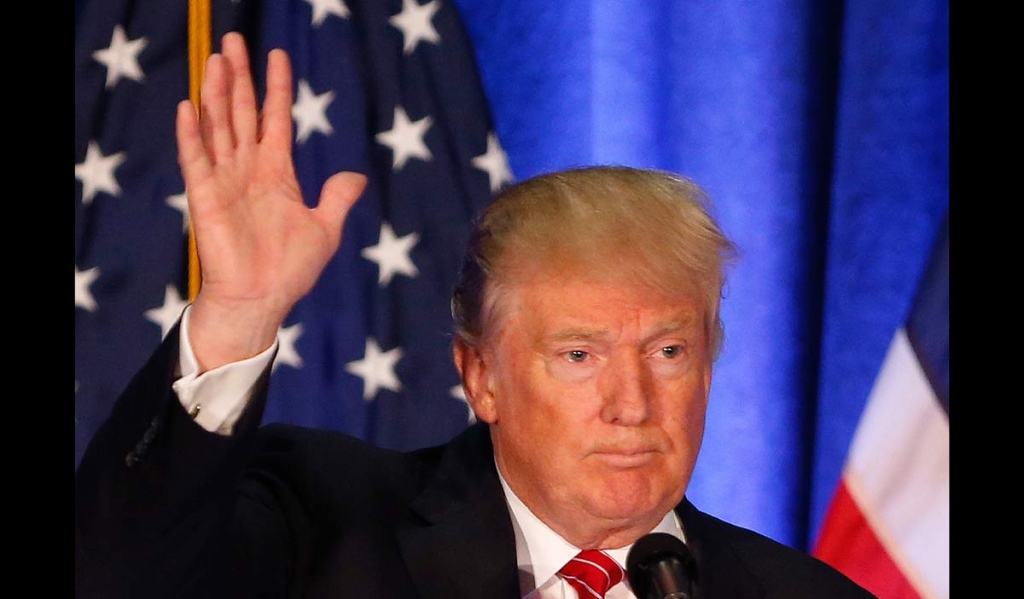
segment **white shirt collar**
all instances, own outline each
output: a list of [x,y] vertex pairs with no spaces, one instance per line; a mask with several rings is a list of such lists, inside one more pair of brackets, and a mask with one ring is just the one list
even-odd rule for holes
[[[520,586],[523,595],[542,585],[557,574],[558,570],[581,550],[567,541],[538,518],[511,489],[499,470],[499,477],[512,518],[516,541],[517,564],[520,572]],[[662,532],[674,535],[685,542],[685,536],[674,510],[670,510],[651,532]],[[624,547],[605,551],[625,569],[627,556],[632,544]]]

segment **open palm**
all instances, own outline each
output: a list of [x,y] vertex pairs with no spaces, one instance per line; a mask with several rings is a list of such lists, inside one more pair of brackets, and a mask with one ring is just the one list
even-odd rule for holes
[[230,32],[222,38],[222,51],[207,60],[202,89],[202,109],[200,117],[189,100],[179,104],[177,119],[178,160],[184,177],[203,281],[192,311],[192,343],[204,371],[225,361],[247,357],[269,346],[292,306],[309,291],[340,244],[344,218],[365,187],[365,176],[348,172],[337,173],[325,182],[316,208],[310,209],[304,203],[292,162],[292,72],[286,53],[274,49],[268,56],[266,97],[262,113],[258,111],[245,42],[240,34]]

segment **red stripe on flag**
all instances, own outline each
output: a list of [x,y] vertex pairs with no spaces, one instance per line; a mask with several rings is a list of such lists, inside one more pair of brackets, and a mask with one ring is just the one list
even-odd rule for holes
[[814,555],[836,568],[881,599],[922,599],[880,542],[855,501],[846,488],[845,484],[840,483],[827,513]]

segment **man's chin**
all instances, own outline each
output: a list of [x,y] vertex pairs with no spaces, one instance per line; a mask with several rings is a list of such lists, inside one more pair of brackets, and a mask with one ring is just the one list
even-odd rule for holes
[[643,521],[655,516],[660,519],[663,506],[667,504],[664,497],[660,498],[654,498],[649,488],[622,487],[609,489],[597,497],[592,498],[591,504],[593,513],[605,520],[625,524],[632,524],[632,521]]

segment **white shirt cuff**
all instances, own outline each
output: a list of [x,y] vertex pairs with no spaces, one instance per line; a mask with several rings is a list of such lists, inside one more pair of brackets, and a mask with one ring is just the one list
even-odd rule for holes
[[182,404],[200,426],[209,431],[225,435],[232,434],[235,424],[251,398],[260,375],[272,359],[279,343],[277,338],[270,347],[257,355],[238,362],[230,363],[197,375],[199,366],[190,343],[188,332],[190,305],[183,312],[180,330],[179,365],[180,378],[173,383],[173,388]]

